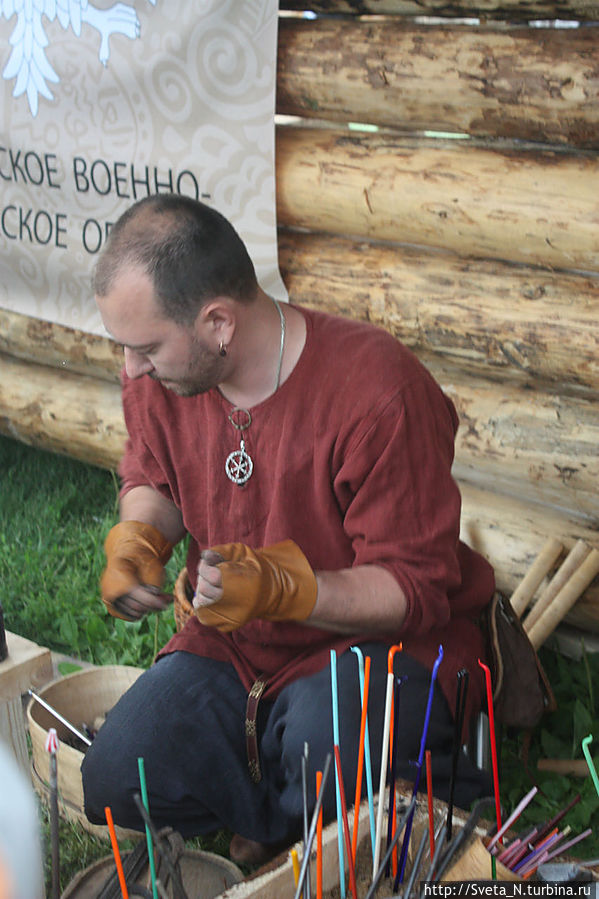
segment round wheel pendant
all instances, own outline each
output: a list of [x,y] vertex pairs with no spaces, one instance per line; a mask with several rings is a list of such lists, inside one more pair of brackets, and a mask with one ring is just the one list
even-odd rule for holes
[[246,483],[252,475],[253,469],[253,461],[245,450],[243,440],[240,449],[230,453],[225,462],[225,470],[228,477],[235,484],[242,485]]

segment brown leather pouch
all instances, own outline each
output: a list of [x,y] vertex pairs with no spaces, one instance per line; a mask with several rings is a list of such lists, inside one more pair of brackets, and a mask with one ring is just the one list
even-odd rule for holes
[[555,697],[538,656],[508,599],[497,591],[484,614],[482,623],[487,642],[487,648],[493,688],[493,706],[495,719],[504,725],[522,728],[534,727],[540,720],[544,712],[556,710]]

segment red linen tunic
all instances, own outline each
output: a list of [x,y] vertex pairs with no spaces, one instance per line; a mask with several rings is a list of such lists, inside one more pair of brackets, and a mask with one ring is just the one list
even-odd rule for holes
[[[194,586],[201,549],[235,540],[257,548],[289,538],[300,546],[314,570],[337,570],[367,563],[385,567],[393,574],[406,596],[408,612],[401,632],[380,635],[392,644],[402,640],[404,650],[431,668],[441,643],[445,654],[437,677],[453,711],[457,671],[464,666],[470,671],[469,712],[479,706],[484,682],[477,660],[484,657],[481,635],[474,621],[494,591],[494,576],[488,563],[459,540],[460,494],[451,474],[457,418],[454,406],[414,355],[383,329],[301,308],[307,327],[306,343],[295,369],[274,395],[251,409],[251,426],[242,434],[254,465],[253,475],[243,487],[232,483],[225,474],[225,459],[239,447],[240,435],[227,419],[232,407],[216,389],[192,398],[178,397],[147,376],[132,381],[123,374],[123,403],[129,438],[120,470],[124,492],[138,485],[150,485],[177,505],[190,536],[187,568]],[[331,647],[341,652],[367,635],[340,635],[298,623],[252,622],[227,635],[192,620],[166,644],[163,653],[180,649],[231,662],[248,689],[260,674],[270,678],[267,694],[274,695],[285,683],[329,664]]]

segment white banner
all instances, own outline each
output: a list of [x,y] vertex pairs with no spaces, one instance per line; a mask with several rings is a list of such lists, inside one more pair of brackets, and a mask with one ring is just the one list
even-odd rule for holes
[[278,0],[139,0],[129,3],[77,0],[0,0],[0,106],[0,307],[93,333],[104,333],[90,290],[91,269],[112,224],[133,201],[153,193],[174,191],[203,200],[228,216],[245,240],[265,291],[286,300],[277,260],[274,159],[274,118]]

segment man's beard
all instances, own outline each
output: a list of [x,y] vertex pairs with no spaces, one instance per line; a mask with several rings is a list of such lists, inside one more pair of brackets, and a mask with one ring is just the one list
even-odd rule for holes
[[210,350],[204,342],[194,336],[190,346],[190,360],[187,371],[181,379],[163,379],[155,372],[150,373],[150,377],[162,384],[165,388],[182,397],[190,397],[202,394],[217,386],[223,378],[224,360],[222,356]]

